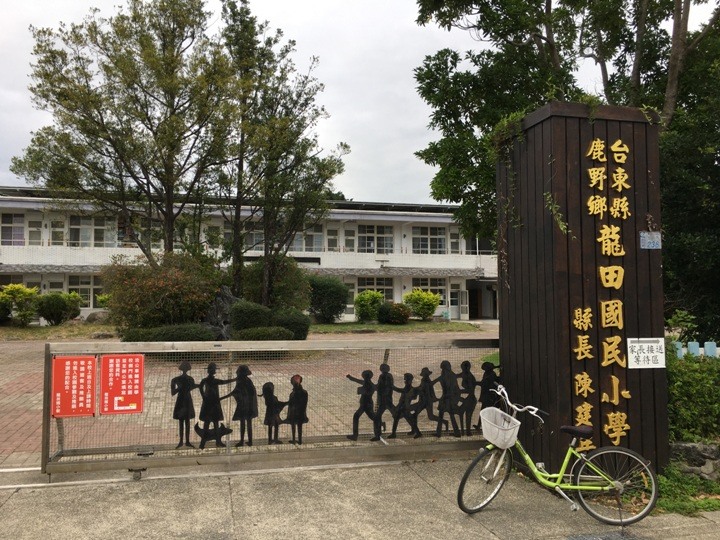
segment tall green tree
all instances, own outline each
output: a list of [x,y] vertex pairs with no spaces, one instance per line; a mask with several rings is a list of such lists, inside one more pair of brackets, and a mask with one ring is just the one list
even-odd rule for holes
[[226,26],[223,32],[225,43],[239,78],[239,114],[235,123],[228,166],[224,169],[221,182],[223,199],[233,231],[232,247],[233,287],[235,294],[242,295],[242,258],[245,251],[253,246],[243,245],[244,234],[251,224],[261,231],[264,261],[261,302],[267,306],[271,302],[278,265],[291,246],[295,236],[319,222],[327,210],[326,198],[332,189],[332,179],[343,171],[342,155],[350,150],[343,142],[332,152],[325,156],[318,142],[316,130],[319,121],[328,115],[323,107],[317,104],[317,98],[324,88],[314,75],[318,60],[314,58],[306,73],[299,73],[292,59],[295,44],[292,40],[283,45],[281,31],[268,35],[268,23],[259,24],[250,11],[247,1],[226,0],[222,11]]
[[617,0],[490,0],[486,2],[467,0],[418,0],[418,23],[469,29],[487,48],[462,54],[447,49],[427,58],[416,71],[419,95],[433,108],[429,126],[440,130],[441,138],[416,154],[439,169],[431,185],[433,197],[461,204],[457,216],[466,233],[495,236],[495,163],[499,157],[492,136],[494,130],[501,134],[507,118],[517,118],[550,100],[592,100],[580,91],[577,78],[580,61],[590,60],[597,66],[600,79],[599,99],[609,104],[650,107],[660,112],[662,123],[661,158],[667,309],[682,308],[696,315],[707,336],[716,337],[720,334],[720,323],[711,306],[717,306],[718,261],[712,250],[717,233],[711,217],[717,210],[717,169],[718,127],[715,122],[715,74],[720,52],[717,46],[720,8],[716,5],[698,31],[689,31],[690,12],[702,1],[682,0],[639,0],[628,3]]
[[[445,28],[458,27],[472,31],[485,50],[461,53],[445,50],[427,58],[416,71],[419,94],[433,108],[429,125],[441,132],[441,138],[416,154],[426,162],[439,168],[431,186],[433,198],[461,204],[457,217],[467,234],[491,235],[495,224],[494,185],[494,164],[496,160],[490,133],[501,118],[533,109],[552,99],[577,100],[583,97],[577,81],[579,62],[590,59],[598,68],[602,82],[601,99],[610,104],[653,107],[662,112],[665,127],[670,126],[676,107],[680,78],[687,55],[717,30],[718,10],[714,11],[702,31],[689,35],[688,20],[692,4],[690,0],[659,1],[641,0],[627,4],[618,0],[492,0],[485,2],[469,0],[418,0],[418,24],[434,22]],[[670,22],[671,32],[664,30]]]
[[720,213],[720,109],[720,97],[717,92],[720,81],[720,36],[712,35],[688,56],[681,81],[677,112],[670,129],[666,131],[661,139],[661,180],[663,231],[664,287],[666,299],[666,316],[670,316],[678,309],[691,313],[697,322],[696,335],[703,340],[720,340],[720,287],[718,281],[720,274],[720,253],[718,246],[720,227],[717,217]]
[[53,124],[37,131],[22,156],[14,159],[11,169],[18,175],[67,196],[93,202],[98,209],[118,215],[127,235],[134,239],[151,263],[155,263],[149,235],[140,234],[155,222],[161,226],[165,252],[173,251],[176,220],[215,168],[225,160],[227,144],[235,114],[233,68],[219,43],[206,35],[208,16],[202,0],[130,0],[114,16],[103,18],[96,9],[80,24],[60,25],[58,29],[31,28],[35,41],[31,91],[35,106],[52,114]]

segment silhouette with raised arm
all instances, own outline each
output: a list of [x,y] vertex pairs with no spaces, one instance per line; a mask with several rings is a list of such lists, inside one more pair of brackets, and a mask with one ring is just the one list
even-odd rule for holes
[[411,373],[404,373],[404,386],[401,388],[393,387],[394,390],[400,393],[399,399],[393,415],[393,422],[392,431],[388,438],[395,438],[398,425],[400,418],[404,418],[407,421],[411,428],[410,434],[414,434],[414,438],[418,438],[422,436],[417,427],[417,414],[413,414],[413,409],[412,402],[416,395],[416,389],[411,385],[414,377]]
[[373,373],[371,370],[366,370],[361,373],[362,379],[359,379],[349,374],[346,377],[350,380],[360,385],[356,392],[360,395],[359,406],[353,416],[353,433],[346,437],[351,440],[357,440],[359,431],[359,419],[365,413],[373,423],[374,435],[371,441],[377,441],[380,439],[378,426],[373,408],[373,401],[372,396],[377,387],[372,381]]
[[459,414],[460,420],[460,431],[468,436],[472,435],[472,416],[477,405],[478,400],[475,394],[475,389],[477,385],[477,381],[474,375],[471,371],[471,362],[467,360],[461,363],[461,372],[458,376],[461,384],[461,393],[462,397]]
[[192,390],[198,387],[193,378],[186,373],[191,370],[191,363],[186,360],[181,362],[178,368],[183,374],[175,377],[171,381],[171,395],[177,396],[173,412],[173,419],[178,420],[179,432],[179,441],[176,448],[180,448],[183,444],[188,447],[195,448],[189,441],[191,419],[195,418],[195,410],[192,395]]
[[245,434],[247,430],[247,445],[252,447],[252,420],[258,416],[258,401],[255,386],[249,377],[252,373],[247,365],[240,365],[236,371],[235,386],[231,392],[222,398],[222,400],[231,396],[236,400],[236,408],[232,420],[240,422],[240,439],[236,446],[239,447],[245,445]]
[[434,389],[434,383],[430,378],[432,371],[427,367],[423,367],[421,371],[421,377],[420,384],[416,392],[418,400],[413,406],[415,413],[415,420],[417,424],[419,414],[424,410],[427,414],[428,419],[432,422],[442,422],[447,432],[449,425],[448,421],[442,419],[434,413],[433,404],[438,401]]
[[[199,418],[203,423],[202,434],[200,448],[203,449],[207,440],[214,435],[216,446],[221,447],[227,446],[222,442],[222,436],[230,432],[225,429],[221,429],[221,422],[224,418],[220,401],[219,390],[219,385],[231,383],[233,379],[227,380],[223,380],[215,378],[217,367],[215,363],[211,362],[207,368],[208,375],[202,379],[199,385],[199,390],[202,397],[202,403]],[[212,431],[207,430],[210,424],[215,425]],[[223,424],[222,428],[226,428]]]
[[433,384],[440,382],[441,388],[441,395],[439,401],[438,412],[440,420],[438,421],[435,436],[440,437],[442,421],[446,412],[448,414],[453,428],[453,434],[456,438],[461,436],[456,422],[455,415],[458,412],[461,399],[460,389],[457,380],[457,375],[452,371],[450,362],[445,360],[440,363],[441,373],[439,377],[433,381]]
[[308,422],[307,414],[308,394],[302,386],[302,378],[298,373],[291,378],[291,382],[293,389],[289,395],[287,414],[285,422],[291,425],[292,435],[292,439],[290,443],[302,444],[303,424]]
[[282,422],[280,417],[280,413],[287,404],[287,402],[282,402],[275,396],[274,389],[274,384],[271,382],[267,382],[263,385],[262,392],[258,397],[263,397],[266,410],[264,420],[264,425],[268,426],[268,445],[273,444],[283,444],[279,439],[279,426]]
[[384,430],[384,424],[382,417],[385,411],[389,411],[394,419],[396,408],[392,400],[394,385],[394,380],[393,376],[390,372],[390,366],[385,362],[380,365],[380,373],[377,384],[377,409],[375,412],[375,421],[376,425],[374,430],[377,435]]

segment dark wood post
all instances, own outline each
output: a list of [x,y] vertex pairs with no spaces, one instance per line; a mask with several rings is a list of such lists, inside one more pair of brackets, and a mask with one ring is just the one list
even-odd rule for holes
[[558,433],[559,425],[593,425],[594,437],[581,443],[583,450],[612,444],[635,449],[661,469],[668,461],[667,404],[661,264],[658,124],[637,109],[553,102],[523,118],[518,134],[502,148],[498,171],[499,238],[498,247],[502,376],[513,400],[538,406],[552,414],[542,437],[535,434],[528,418],[521,431],[521,441],[536,458],[558,469],[570,436]]

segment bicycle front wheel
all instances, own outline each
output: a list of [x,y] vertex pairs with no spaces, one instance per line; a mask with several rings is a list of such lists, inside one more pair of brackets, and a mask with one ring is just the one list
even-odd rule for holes
[[482,449],[467,468],[459,485],[457,499],[459,507],[466,513],[471,514],[478,512],[490,503],[503,486],[509,475],[512,468],[512,454],[510,450],[504,450],[497,448]]
[[577,486],[606,486],[609,480],[615,485],[608,491],[578,491],[577,496],[579,504],[593,517],[602,522],[613,525],[627,525],[638,522],[649,514],[655,506],[658,497],[657,478],[645,459],[639,454],[629,449],[612,447],[603,447],[590,453],[584,461],[580,462],[575,472],[574,481]]

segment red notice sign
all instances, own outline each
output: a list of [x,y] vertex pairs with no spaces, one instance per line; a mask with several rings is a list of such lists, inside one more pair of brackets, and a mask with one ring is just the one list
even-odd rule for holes
[[101,356],[100,393],[100,414],[130,414],[141,413],[143,409],[144,381],[144,354],[115,354]]
[[54,356],[52,362],[52,416],[56,418],[87,416],[95,416],[95,406],[96,356]]

